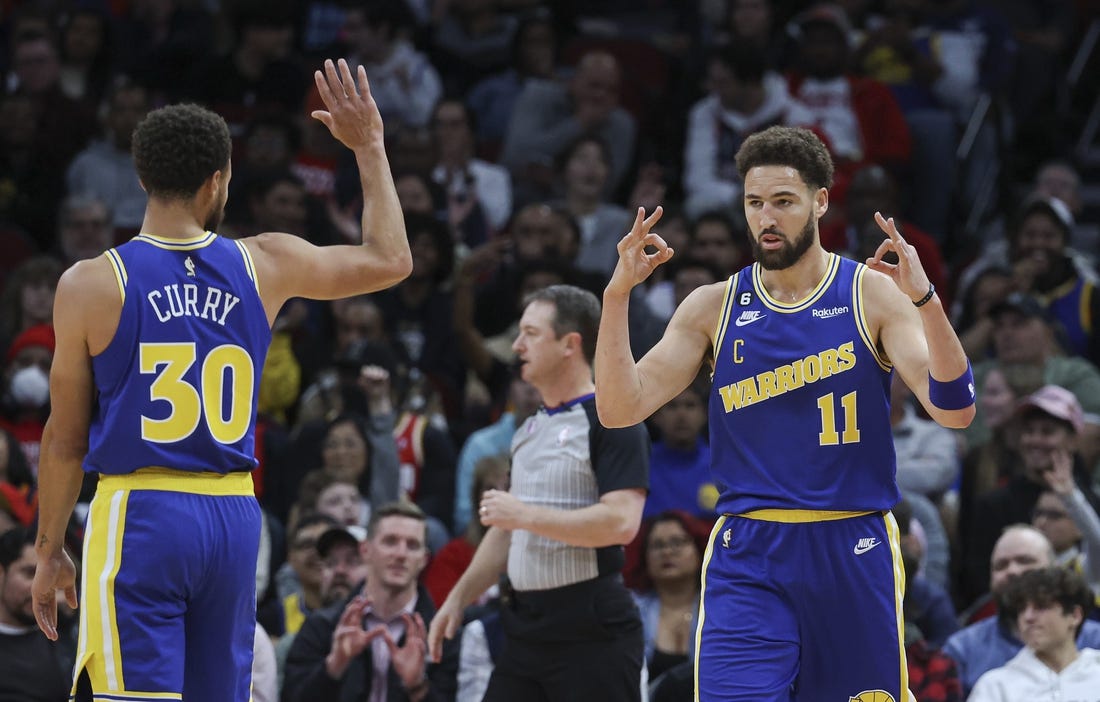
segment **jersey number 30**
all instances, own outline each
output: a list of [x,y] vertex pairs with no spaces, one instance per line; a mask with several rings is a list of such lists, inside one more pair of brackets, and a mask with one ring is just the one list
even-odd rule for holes
[[[150,386],[150,400],[169,402],[171,412],[161,420],[141,415],[141,435],[144,440],[157,443],[171,443],[183,440],[190,436],[204,418],[212,439],[223,444],[233,444],[244,437],[250,425],[254,384],[254,369],[252,359],[244,349],[236,345],[221,345],[211,350],[202,361],[199,389],[183,378],[197,359],[195,343],[141,343],[139,350],[140,373],[156,375]],[[227,418],[223,413],[226,390],[230,393]],[[226,370],[230,370],[231,386],[226,386]]]

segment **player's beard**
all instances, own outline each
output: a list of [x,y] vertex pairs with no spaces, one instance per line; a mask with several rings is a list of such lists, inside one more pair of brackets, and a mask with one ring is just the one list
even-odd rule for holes
[[[755,260],[766,270],[784,270],[794,265],[806,253],[813,243],[814,239],[815,224],[813,212],[808,217],[806,222],[792,243],[786,236],[771,228],[763,230],[759,236],[753,236],[750,231],[749,238]],[[760,237],[766,234],[771,234],[784,237],[783,246],[775,250],[765,250],[760,243]]]
[[206,218],[203,226],[206,231],[216,232],[224,219],[225,214],[224,203],[221,203],[213,208]]

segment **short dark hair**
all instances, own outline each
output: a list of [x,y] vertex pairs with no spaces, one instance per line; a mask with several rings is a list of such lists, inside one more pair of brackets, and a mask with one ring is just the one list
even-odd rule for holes
[[34,546],[34,534],[28,527],[17,525],[0,535],[0,566],[6,571],[12,563],[20,559],[26,546]]
[[739,82],[759,85],[763,80],[768,68],[767,60],[764,53],[755,47],[739,43],[733,43],[713,51],[710,61],[724,64]]
[[749,169],[760,166],[782,166],[794,168],[811,189],[832,187],[834,169],[832,159],[823,142],[811,131],[804,128],[774,126],[751,135],[742,143],[736,157],[738,171],[743,181]]
[[1030,604],[1042,607],[1047,607],[1055,603],[1060,604],[1064,613],[1069,614],[1076,607],[1080,607],[1082,612],[1082,621],[1075,632],[1075,637],[1080,634],[1081,627],[1088,616],[1094,600],[1093,594],[1082,576],[1073,569],[1060,566],[1051,566],[1025,572],[1010,582],[1005,592],[1003,599],[1005,614],[1013,620]]
[[420,507],[408,500],[398,500],[387,503],[372,511],[367,527],[367,538],[372,539],[376,534],[378,525],[382,519],[393,516],[400,516],[418,520],[426,524],[427,517]]
[[214,112],[195,104],[177,104],[153,110],[144,117],[134,131],[132,148],[137,173],[149,196],[173,199],[187,199],[193,197],[205,181],[215,172],[227,168],[231,153],[231,141],[229,129],[224,119]]
[[600,303],[596,296],[591,292],[575,286],[562,284],[546,287],[529,294],[524,301],[524,308],[535,302],[547,302],[555,306],[555,311],[552,325],[556,337],[560,338],[568,333],[575,332],[580,333],[584,357],[589,364],[593,364],[601,311]]

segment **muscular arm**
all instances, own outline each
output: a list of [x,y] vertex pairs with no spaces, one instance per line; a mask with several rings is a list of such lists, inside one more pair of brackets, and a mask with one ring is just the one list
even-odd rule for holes
[[605,292],[595,358],[596,403],[601,423],[607,427],[624,427],[641,422],[687,387],[696,376],[712,344],[711,335],[716,324],[726,283],[719,283],[695,289],[674,313],[662,338],[641,360],[635,363],[630,352],[627,316],[629,293],[623,294],[613,289],[611,283]]
[[327,125],[332,133],[355,154],[364,201],[361,244],[317,247],[296,236],[282,233],[266,233],[244,241],[255,260],[259,287],[269,319],[273,320],[285,301],[290,298],[333,299],[371,292],[390,287],[411,273],[412,261],[401,210],[394,186],[384,146],[382,121],[368,87],[364,70],[360,66],[357,84],[342,60],[339,72],[327,61],[325,73],[317,72],[315,80],[327,110],[314,111],[313,116]]
[[95,261],[79,264],[68,270],[59,281],[55,296],[54,317],[56,344],[50,375],[51,412],[43,433],[39,466],[39,520],[37,546],[40,556],[56,554],[61,550],[67,526],[78,496],[84,475],[82,463],[88,448],[88,436],[94,391],[91,362],[85,325],[85,304],[90,295],[95,296]]

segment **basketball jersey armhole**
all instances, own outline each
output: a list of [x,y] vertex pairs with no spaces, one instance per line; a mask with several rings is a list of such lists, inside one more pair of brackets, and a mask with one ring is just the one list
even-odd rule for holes
[[126,297],[126,288],[128,281],[128,275],[124,264],[120,256],[115,248],[110,248],[103,253],[112,267],[117,285],[119,289],[121,300],[124,304]]
[[864,300],[864,276],[868,269],[865,265],[859,263],[852,282],[853,318],[859,333],[860,337],[881,369],[886,372],[891,372],[893,368],[892,364],[881,355],[874,342],[866,318]]
[[722,305],[715,329],[712,353],[714,362],[717,360],[722,343],[733,309],[733,300],[737,290],[740,273],[736,273],[727,280],[727,282]]

